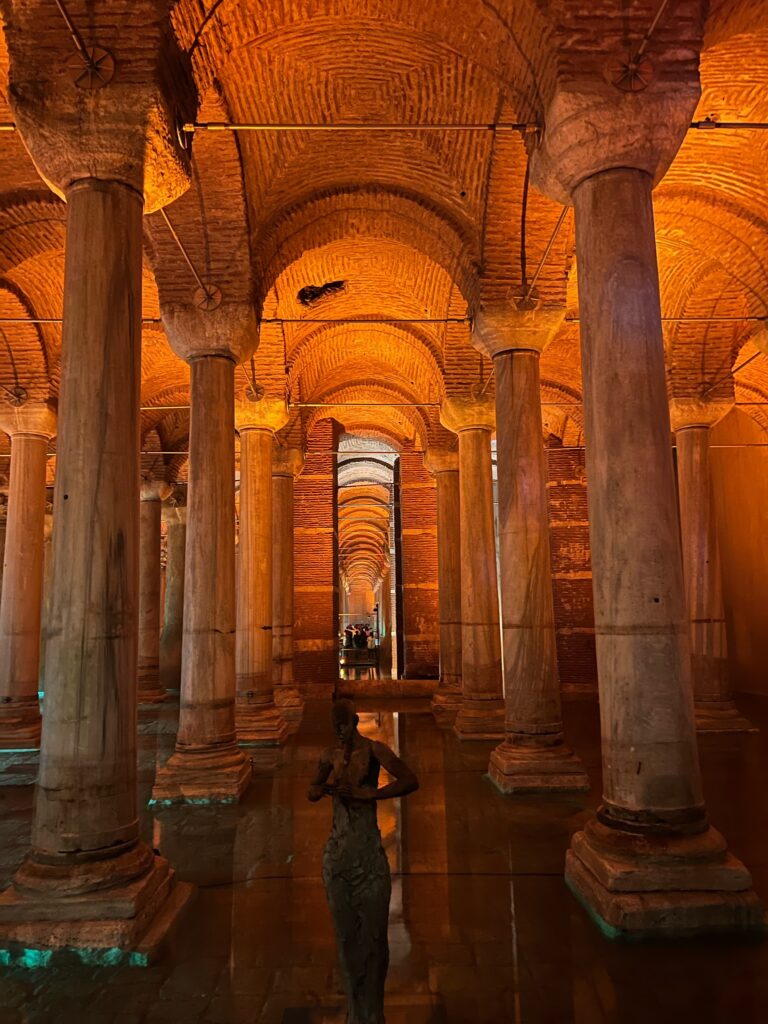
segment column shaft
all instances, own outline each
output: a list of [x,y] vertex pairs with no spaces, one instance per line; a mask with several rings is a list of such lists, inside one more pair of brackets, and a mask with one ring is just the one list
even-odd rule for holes
[[683,561],[690,632],[691,660],[696,720],[698,731],[744,731],[753,728],[738,712],[730,691],[728,671],[728,656],[719,549],[711,488],[709,448],[709,425],[690,425],[676,431],[679,497]]
[[[68,190],[62,363],[57,454],[50,617],[46,639],[46,692],[38,788],[33,826],[31,862],[79,864],[73,882],[83,892],[82,861],[97,885],[110,864],[114,883],[121,879],[116,854],[123,850],[126,876],[134,876],[152,865],[152,851],[138,844],[136,781],[136,678],[138,594],[138,482],[142,211],[141,196],[123,184],[85,179]],[[63,896],[67,883],[61,879],[57,890]]]
[[286,473],[274,473],[272,479],[273,567],[273,580],[272,647],[275,701],[287,721],[300,719],[303,705],[301,698],[293,685],[294,561],[294,541],[293,528],[294,506],[294,476],[292,471]]
[[237,623],[237,732],[240,743],[269,745],[281,742],[287,734],[286,723],[275,707],[273,688],[272,592],[273,588],[272,499],[272,459],[273,433],[270,429],[240,428],[240,505],[239,568]]
[[491,755],[489,776],[503,792],[589,789],[588,780],[578,760],[564,744],[555,633],[545,464],[540,402],[539,351],[519,349],[495,356],[498,490],[502,626],[506,715],[506,739]]
[[234,361],[226,355],[203,355],[190,359],[191,406],[189,454],[188,509],[179,730],[175,753],[157,773],[153,797],[154,802],[238,800],[250,778],[250,767],[235,739],[235,575],[234,444]]
[[462,640],[460,495],[458,461],[455,468],[435,472],[437,495],[438,586],[440,630],[440,684],[432,699],[432,710],[439,725],[452,726],[461,705],[462,695]]
[[466,428],[459,430],[462,652],[463,701],[453,728],[460,738],[473,739],[502,737],[504,715],[493,502],[493,486],[490,442],[492,433],[487,429]]
[[566,879],[576,895],[612,928],[640,933],[673,927],[681,931],[727,927],[755,927],[763,914],[745,867],[729,854],[723,838],[708,825],[703,804],[694,725],[687,619],[671,448],[651,195],[652,180],[645,172],[623,168],[596,173],[573,189],[576,224],[586,439],[603,755],[604,799],[596,817],[573,837],[566,863]]
[[140,505],[139,617],[138,680],[138,703],[157,703],[167,699],[165,688],[161,686],[159,676],[161,585],[161,523],[162,503],[158,495],[141,499]]
[[167,554],[163,628],[160,640],[160,677],[163,687],[168,690],[176,691],[180,690],[185,578],[186,519],[186,508],[171,508],[167,517]]
[[0,601],[0,748],[35,747],[39,745],[41,726],[38,693],[41,611],[42,605],[47,436],[18,433],[11,437],[11,458],[2,597]]

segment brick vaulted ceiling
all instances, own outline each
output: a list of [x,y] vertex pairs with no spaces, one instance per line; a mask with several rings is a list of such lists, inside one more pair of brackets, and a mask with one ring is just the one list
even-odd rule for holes
[[[252,300],[262,320],[255,361],[237,372],[241,389],[253,371],[266,391],[299,404],[286,436],[300,444],[317,420],[331,413],[347,432],[420,448],[449,441],[439,425],[436,408],[444,395],[464,392],[488,379],[490,364],[470,345],[469,317],[480,295],[500,300],[531,279],[562,211],[531,187],[522,231],[527,155],[521,132],[507,128],[481,131],[195,132],[192,185],[166,212],[200,274],[231,298]],[[659,6],[658,0],[428,0],[184,0],[166,5],[154,4],[190,59],[199,97],[197,121],[284,124],[483,124],[541,121],[544,98],[558,69],[563,38],[606,54],[641,38]],[[768,315],[766,131],[691,131],[654,197],[664,313],[667,317]],[[60,318],[62,312],[64,205],[44,186],[17,133],[0,133],[0,317]],[[188,419],[185,410],[160,407],[188,403],[188,371],[169,349],[160,318],[161,301],[189,301],[197,286],[160,213],[146,217],[145,318],[143,355],[142,426],[145,473],[163,471],[172,479],[184,478]],[[701,55],[702,94],[696,119],[768,121],[768,4],[762,0],[716,0],[709,6]],[[735,395],[760,422],[766,422],[768,359],[753,346],[754,321],[669,322],[666,333],[670,386],[679,395],[697,394],[718,380],[710,394]],[[59,379],[60,325],[0,322],[0,387],[24,386],[34,398],[56,397]],[[545,417],[575,442],[581,440],[578,324],[568,321],[541,361]],[[119,53],[140,41],[131,28],[131,3],[68,0],[67,8],[87,40]],[[536,285],[545,301],[565,303],[570,321],[578,317],[572,217],[568,214]],[[653,40],[669,41],[700,4],[682,0],[670,3]],[[44,30],[60,33],[62,55],[72,44],[53,4]],[[343,281],[303,304],[301,289]],[[7,80],[8,57],[0,34],[0,67]],[[2,90],[0,121],[13,121]],[[346,318],[372,323],[315,323]],[[752,354],[750,366],[730,374]]]

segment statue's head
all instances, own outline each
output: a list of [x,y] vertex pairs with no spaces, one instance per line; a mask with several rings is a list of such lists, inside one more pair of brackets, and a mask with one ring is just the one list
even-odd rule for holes
[[334,701],[332,708],[332,724],[338,740],[343,744],[349,743],[357,727],[359,719],[352,701],[345,698]]

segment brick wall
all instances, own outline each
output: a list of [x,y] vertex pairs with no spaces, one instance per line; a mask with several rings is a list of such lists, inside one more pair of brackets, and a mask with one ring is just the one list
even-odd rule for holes
[[439,677],[439,637],[436,492],[434,481],[423,466],[423,453],[405,449],[401,453],[399,463],[399,516],[402,578],[398,582],[398,589],[402,604],[402,627],[404,643],[404,670],[401,674],[412,678]]
[[336,502],[336,451],[339,427],[333,420],[320,420],[308,439],[304,470],[295,482],[294,501],[294,539],[295,549],[294,603],[294,677],[297,683],[327,683],[331,688],[338,676],[338,579],[337,570],[338,548]]
[[592,581],[584,449],[552,446],[547,449],[548,481],[548,496],[556,636],[561,685],[564,692],[587,693],[595,691],[597,684],[593,608]]

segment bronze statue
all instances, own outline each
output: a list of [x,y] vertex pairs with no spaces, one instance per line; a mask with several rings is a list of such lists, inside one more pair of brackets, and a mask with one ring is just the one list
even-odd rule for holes
[[[325,847],[323,861],[323,880],[336,932],[339,957],[348,1004],[347,1024],[384,1024],[384,987],[389,961],[387,928],[391,887],[390,871],[377,823],[376,801],[407,795],[419,787],[414,773],[385,745],[362,736],[357,729],[359,719],[351,701],[342,698],[333,704],[332,721],[338,742],[336,746],[324,752],[308,792],[310,801],[317,801],[327,794],[333,797],[333,820],[331,833]],[[377,783],[381,766],[394,778],[392,782],[380,788]]]

